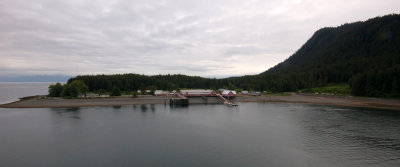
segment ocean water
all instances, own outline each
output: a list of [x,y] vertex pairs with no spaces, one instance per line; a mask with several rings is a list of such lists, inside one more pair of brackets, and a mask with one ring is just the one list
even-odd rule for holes
[[8,109],[0,108],[0,166],[286,166],[400,166],[400,113],[392,111],[336,107],[300,104],[278,103],[240,103],[240,107],[230,107],[223,105],[191,105],[184,107],[171,108],[162,104],[156,105],[141,105],[98,107],[60,108],[15,109]]
[[55,83],[43,82],[0,82],[0,104],[3,104],[19,100],[18,98],[29,96],[38,95],[44,95],[48,94],[48,86]]

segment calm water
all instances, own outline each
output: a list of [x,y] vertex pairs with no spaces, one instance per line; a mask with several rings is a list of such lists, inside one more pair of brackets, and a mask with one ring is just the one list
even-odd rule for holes
[[48,108],[38,109],[0,109],[0,166],[400,166],[400,112],[331,107],[297,104],[273,103],[241,103],[239,108],[234,108],[221,105],[192,105],[188,107],[172,108],[162,105],[146,105],[103,107],[91,107],[52,109]]
[[27,96],[48,94],[48,88],[50,84],[54,84],[55,83],[43,82],[0,82],[0,104],[8,103],[11,102],[19,100],[17,99],[19,98]]

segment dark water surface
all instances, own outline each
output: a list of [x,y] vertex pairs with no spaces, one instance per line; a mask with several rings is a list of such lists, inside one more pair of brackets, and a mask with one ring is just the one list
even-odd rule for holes
[[273,103],[241,103],[239,108],[234,108],[221,105],[191,105],[185,108],[172,108],[162,105],[146,105],[103,107],[91,107],[56,109],[0,109],[0,166],[400,166],[400,112],[331,107],[297,104]]

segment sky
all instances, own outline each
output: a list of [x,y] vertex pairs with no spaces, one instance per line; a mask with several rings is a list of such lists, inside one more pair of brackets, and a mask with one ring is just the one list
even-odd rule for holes
[[223,77],[258,74],[285,60],[297,50],[319,29],[325,27],[335,27],[347,23],[366,20],[375,17],[400,12],[400,0],[394,0],[272,0],[109,0],[0,0],[0,76],[51,75],[62,75],[135,73],[148,75],[167,74],[182,74],[209,77]]

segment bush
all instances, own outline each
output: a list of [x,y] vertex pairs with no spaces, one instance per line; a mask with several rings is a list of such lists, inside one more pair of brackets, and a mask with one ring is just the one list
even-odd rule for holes
[[121,92],[119,88],[117,87],[113,87],[112,91],[110,95],[111,96],[121,96]]
[[133,91],[132,96],[133,98],[137,98],[138,96],[138,92],[137,91]]
[[76,80],[72,82],[65,85],[62,93],[64,97],[76,97],[81,94],[85,94],[88,90],[88,88],[86,84],[82,81],[80,80]]
[[62,94],[64,87],[59,83],[54,84],[56,85],[50,85],[49,88],[49,92],[48,96],[53,97],[61,97],[62,95]]

